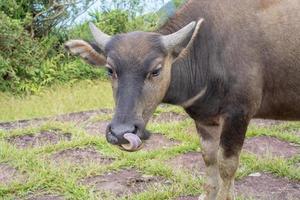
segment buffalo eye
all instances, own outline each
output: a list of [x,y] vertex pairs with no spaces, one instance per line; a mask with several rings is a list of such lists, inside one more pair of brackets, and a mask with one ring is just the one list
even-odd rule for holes
[[107,72],[108,76],[111,76],[109,77],[113,76],[114,73],[112,69],[111,68],[107,68]]
[[107,75],[113,78],[117,78],[117,75],[114,69],[108,64],[106,65]]
[[162,66],[160,64],[157,68],[150,72],[150,76],[148,77],[152,78],[150,77],[155,77],[159,76],[162,70]]

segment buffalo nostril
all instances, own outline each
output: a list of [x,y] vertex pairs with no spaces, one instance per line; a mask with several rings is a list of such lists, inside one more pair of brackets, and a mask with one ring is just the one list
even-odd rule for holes
[[136,134],[138,130],[138,126],[135,125],[134,127],[134,131],[132,133]]
[[110,132],[106,134],[106,138],[109,143],[114,144],[118,144],[118,138]]
[[111,133],[112,132],[111,127],[112,127],[110,123],[109,125],[107,125],[106,129],[106,133],[110,133],[109,132]]

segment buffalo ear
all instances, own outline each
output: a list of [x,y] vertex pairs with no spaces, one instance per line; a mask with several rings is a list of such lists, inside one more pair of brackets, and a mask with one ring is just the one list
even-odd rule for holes
[[103,54],[103,53],[95,44],[86,42],[87,41],[79,40],[68,40],[64,45],[65,47],[71,54],[80,56],[83,59],[88,63],[95,66],[104,66],[106,63],[106,58]]

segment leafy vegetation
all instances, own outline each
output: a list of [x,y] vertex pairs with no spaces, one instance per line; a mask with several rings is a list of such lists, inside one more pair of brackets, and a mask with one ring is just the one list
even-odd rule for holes
[[40,38],[48,35],[51,31],[56,29],[57,27],[61,28],[65,28],[66,24],[73,20],[81,13],[87,10],[96,0],[83,0],[79,1],[61,0],[47,1],[49,0],[2,0],[0,3],[0,10],[8,17],[14,20],[22,21],[23,26],[32,38],[36,37]]
[[0,36],[1,40],[0,47],[0,91],[23,92],[35,92],[39,91],[41,87],[50,85],[59,82],[67,82],[78,79],[95,79],[100,77],[104,77],[104,72],[98,69],[92,68],[83,62],[79,60],[69,57],[63,50],[58,37],[54,35],[39,39],[40,38],[31,38],[28,32],[24,31],[23,22],[11,19],[3,13],[0,13]]

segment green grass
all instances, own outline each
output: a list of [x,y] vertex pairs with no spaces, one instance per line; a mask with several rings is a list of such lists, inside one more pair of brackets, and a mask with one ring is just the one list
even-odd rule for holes
[[[188,132],[194,125],[190,118],[179,122],[163,123],[150,123],[148,127],[152,132],[161,133],[167,138],[179,141],[179,145],[150,151],[140,151],[132,153],[125,152],[107,143],[103,135],[91,136],[82,128],[71,122],[59,122],[49,121],[37,127],[31,127],[10,131],[0,131],[0,163],[6,163],[24,173],[26,180],[16,181],[8,185],[0,185],[0,199],[25,199],[29,194],[46,193],[63,195],[67,199],[86,199],[90,200],[97,199],[108,199],[157,200],[171,199],[183,195],[198,195],[203,192],[203,177],[195,177],[184,170],[177,170],[166,164],[168,160],[187,152],[201,151],[201,147],[197,132]],[[71,112],[103,108],[112,108],[113,104],[111,93],[110,84],[106,82],[85,82],[77,82],[72,86],[59,86],[46,90],[43,94],[26,97],[22,99],[5,94],[1,94],[1,104],[0,119],[4,121],[49,116]],[[161,176],[172,184],[149,188],[144,192],[135,194],[128,198],[117,198],[108,193],[93,192],[93,188],[80,183],[86,177],[100,175],[126,168],[133,168],[144,174],[154,176]],[[300,181],[300,169],[295,166],[300,160],[297,155],[289,159],[270,157],[258,157],[253,154],[243,152],[241,156],[241,163],[237,175],[237,179],[241,179],[255,172],[267,172],[279,177],[285,177],[290,180]],[[72,165],[67,162],[61,165],[54,164],[51,160],[51,155],[66,149],[92,147],[103,155],[116,159],[110,165],[99,165],[92,163],[85,165]],[[72,133],[72,141],[60,141],[60,143],[25,149],[19,149],[6,141],[8,137],[26,135],[33,135],[41,131],[59,129],[63,133]],[[270,136],[300,145],[300,138],[292,132],[300,130],[300,123],[294,122],[267,128],[249,127],[247,137]],[[172,106],[160,106],[154,114],[159,115],[165,112],[183,113],[182,109]],[[101,114],[89,120],[93,122],[111,119],[111,114]],[[241,197],[237,199],[245,199]]]
[[[37,193],[39,192],[57,194],[62,195],[68,199],[117,199],[108,193],[105,198],[103,193],[93,193],[90,188],[79,183],[85,177],[105,174],[106,172],[127,168],[134,168],[146,174],[163,177],[173,184],[154,188],[150,188],[145,192],[133,195],[129,198],[134,200],[159,199],[171,199],[177,196],[184,195],[196,195],[202,192],[203,178],[191,176],[188,172],[175,170],[165,164],[165,161],[186,152],[199,151],[199,141],[196,133],[187,133],[187,128],[194,126],[190,119],[184,121],[171,123],[159,124],[150,124],[150,130],[156,132],[162,132],[166,137],[180,141],[180,145],[165,149],[161,149],[150,152],[141,151],[133,153],[129,153],[121,151],[117,148],[108,144],[103,136],[92,136],[87,134],[83,129],[77,128],[71,123],[48,122],[40,127],[9,131],[4,131],[0,137],[0,163],[8,163],[26,174],[27,178],[26,182],[16,182],[6,186],[0,186],[0,196],[4,199],[13,199],[16,197],[24,198],[31,192]],[[293,180],[300,180],[300,170],[295,168],[294,163],[300,159],[296,157],[289,160],[278,158],[266,158],[258,159],[255,155],[243,153],[241,157],[241,164],[237,176],[238,180],[256,171],[273,173],[274,175],[287,178]],[[104,155],[116,159],[112,164],[105,166],[92,164],[84,166],[74,166],[66,164],[59,166],[55,165],[50,161],[49,156],[62,150],[78,147],[86,147],[91,145]],[[57,144],[21,150],[5,142],[7,137],[29,134],[33,134],[43,130],[51,130],[58,129],[64,132],[72,133],[72,141],[63,141]]]
[[[131,153],[124,152],[115,147],[108,144],[103,136],[91,136],[87,134],[82,130],[74,127],[72,123],[65,123],[49,122],[37,128],[30,128],[14,131],[6,131],[1,135],[0,142],[0,163],[7,163],[22,171],[26,172],[27,179],[26,183],[18,182],[12,184],[8,186],[0,186],[0,197],[7,197],[12,196],[25,197],[31,191],[43,191],[61,194],[70,199],[97,199],[102,194],[91,193],[89,187],[78,184],[78,180],[91,175],[100,175],[109,171],[132,167],[143,172],[143,173],[158,176],[162,176],[174,183],[170,186],[163,186],[159,189],[155,188],[151,188],[146,192],[132,196],[132,199],[165,199],[183,194],[195,194],[201,192],[201,186],[203,182],[203,178],[190,177],[187,173],[181,172],[173,172],[171,168],[165,165],[164,161],[183,152],[194,151],[197,147],[198,141],[194,141],[192,137],[188,139],[179,146],[154,151],[149,153],[142,151]],[[104,155],[116,158],[116,161],[107,166],[92,165],[72,167],[68,165],[64,165],[57,167],[51,164],[50,160],[44,158],[50,155],[61,150],[77,147],[84,147],[87,146],[92,146],[99,150]],[[52,130],[59,129],[63,132],[72,132],[72,141],[63,141],[55,145],[49,145],[23,150],[21,150],[5,142],[7,137],[31,134],[44,130]],[[165,134],[169,137],[174,139],[185,138],[182,135],[184,131],[179,131],[185,129],[187,121],[175,125],[177,132],[169,135],[167,129],[161,128],[167,131]],[[114,197],[108,196],[107,199],[114,199]],[[160,128],[155,125],[156,129]]]
[[32,95],[24,97],[18,97],[5,93],[0,93],[0,122],[34,118],[51,116],[66,113],[90,110],[100,108],[110,108],[114,105],[110,83],[101,81],[80,81],[72,84],[61,86],[55,86],[48,89],[37,95]]

